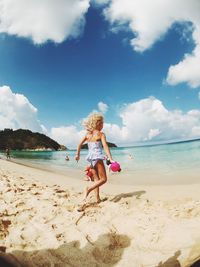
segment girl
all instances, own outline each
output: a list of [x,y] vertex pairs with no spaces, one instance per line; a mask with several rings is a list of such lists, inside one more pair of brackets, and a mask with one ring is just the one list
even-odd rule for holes
[[86,158],[86,160],[90,162],[91,167],[93,171],[95,182],[92,186],[86,188],[85,196],[84,201],[87,197],[91,191],[95,190],[97,203],[100,203],[101,201],[99,193],[99,187],[103,185],[107,181],[107,177],[105,168],[103,160],[107,158],[103,155],[102,149],[103,147],[108,158],[111,162],[113,161],[109,148],[106,141],[106,137],[104,133],[101,131],[103,128],[103,123],[104,123],[102,115],[97,113],[92,113],[87,119],[84,123],[85,129],[86,127],[87,132],[86,136],[82,139],[77,148],[77,153],[75,157],[75,158],[78,162],[80,158],[80,151],[83,144],[83,143],[88,142],[88,154]]

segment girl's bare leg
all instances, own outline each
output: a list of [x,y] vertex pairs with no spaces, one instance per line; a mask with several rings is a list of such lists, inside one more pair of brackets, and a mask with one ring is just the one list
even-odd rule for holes
[[[87,198],[87,197],[91,191],[95,190],[95,189],[99,190],[99,187],[105,183],[106,183],[107,179],[106,171],[105,168],[104,164],[102,160],[100,160],[96,163],[95,167],[97,171],[99,179],[94,183],[95,184],[89,187],[87,187],[86,192],[85,198]],[[98,194],[100,193],[97,190]]]
[[[94,188],[97,203],[100,203],[101,201],[99,193],[100,189],[99,191],[99,187],[98,186],[95,190]],[[93,169],[94,172],[93,173],[94,180],[97,181],[100,179],[98,175],[98,170],[97,169]]]

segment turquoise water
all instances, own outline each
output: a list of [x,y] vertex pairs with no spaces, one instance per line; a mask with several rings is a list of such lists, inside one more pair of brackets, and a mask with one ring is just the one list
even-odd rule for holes
[[[123,173],[127,173],[131,174],[139,172],[151,172],[156,170],[162,173],[170,173],[178,171],[193,171],[197,172],[200,171],[200,142],[199,140],[193,141],[170,144],[157,145],[153,146],[127,147],[110,149],[114,160],[118,161],[121,165]],[[39,167],[52,168],[58,169],[65,173],[69,168],[78,169],[83,169],[87,164],[84,157],[87,155],[87,150],[81,150],[81,160],[77,163],[74,159],[76,151],[74,150],[69,150],[67,151],[40,151],[20,152],[12,151],[11,156],[25,163],[35,164]],[[66,162],[65,158],[66,154],[69,156],[70,160]],[[5,157],[2,152],[0,156]],[[129,155],[133,155],[131,159]]]

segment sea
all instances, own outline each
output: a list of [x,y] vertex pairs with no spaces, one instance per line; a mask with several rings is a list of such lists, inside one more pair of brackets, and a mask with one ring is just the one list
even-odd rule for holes
[[[113,181],[117,181],[118,183],[139,184],[185,184],[198,183],[200,180],[200,140],[193,140],[189,141],[185,141],[165,144],[148,145],[128,147],[123,147],[111,148],[111,152],[114,160],[120,163],[122,171],[119,173],[111,173],[110,175]],[[83,149],[81,151],[81,158],[79,162],[76,162],[75,158],[76,150],[56,151],[11,151],[11,159],[22,164],[29,165],[41,169],[50,170],[64,174],[67,174],[71,170],[77,170],[81,178],[84,174],[84,169],[88,164],[85,159],[88,151]],[[5,154],[2,150],[0,153],[1,158],[5,158]],[[69,162],[65,160],[66,154],[69,158]]]

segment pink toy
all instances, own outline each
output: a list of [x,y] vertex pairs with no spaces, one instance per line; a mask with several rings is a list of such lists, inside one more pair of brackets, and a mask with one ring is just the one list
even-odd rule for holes
[[94,181],[94,175],[90,166],[87,166],[85,170],[85,172],[87,179],[85,180],[90,181],[88,180]]
[[111,171],[116,172],[120,172],[121,170],[120,164],[117,162],[113,162],[109,165],[111,166],[109,167]]

